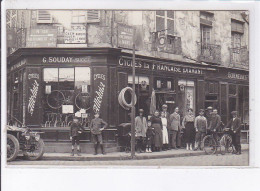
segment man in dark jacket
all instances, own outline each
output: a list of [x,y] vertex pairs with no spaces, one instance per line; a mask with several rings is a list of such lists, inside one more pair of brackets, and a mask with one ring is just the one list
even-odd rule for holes
[[233,145],[235,148],[235,152],[232,154],[236,154],[240,155],[241,153],[240,135],[241,131],[241,121],[239,117],[238,119],[237,111],[232,111],[231,114],[232,114],[232,118],[228,123],[226,126],[226,128],[230,128],[232,132],[232,141]]
[[220,131],[221,119],[220,115],[218,115],[217,109],[214,109],[211,115],[211,119],[209,124],[209,128],[211,132],[213,132],[214,139],[217,140],[217,133],[214,133]]
[[74,115],[73,121],[71,125],[70,134],[70,138],[72,141],[72,151],[71,156],[74,156],[74,149],[75,151],[74,146],[76,142],[77,148],[77,155],[80,156],[80,150],[79,139],[80,133],[83,133],[81,132],[85,130],[84,129],[79,122],[79,119],[75,116]]
[[93,116],[95,116],[95,118],[91,120],[90,127],[90,128],[93,138],[94,143],[95,151],[94,155],[97,155],[98,145],[99,142],[101,148],[102,154],[105,154],[103,146],[102,131],[106,128],[108,124],[102,119],[99,117],[100,115],[101,114],[97,113]]

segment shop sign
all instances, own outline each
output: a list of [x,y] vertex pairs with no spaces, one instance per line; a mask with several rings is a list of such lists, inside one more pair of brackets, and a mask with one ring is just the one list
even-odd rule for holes
[[244,80],[248,81],[249,77],[248,75],[241,74],[230,72],[229,71],[227,75],[229,79],[231,79]]
[[65,30],[64,41],[64,43],[77,44],[82,44],[86,43],[86,27],[83,25],[79,25],[75,26],[72,26],[72,29],[69,29]]
[[26,64],[26,60],[24,59],[22,60],[16,64],[12,66],[11,66],[10,70],[12,71],[16,69],[21,67],[22,66]]
[[91,59],[91,57],[89,56],[81,57],[65,56],[56,56],[52,57],[43,57],[42,60],[43,63],[90,63]]
[[133,48],[133,39],[134,31],[133,27],[125,25],[120,24],[119,23],[117,27],[118,37],[117,42],[118,47],[126,48],[131,49]]
[[[142,61],[137,59],[135,64],[137,69],[138,68],[147,70],[158,71],[162,71],[175,73],[186,74],[195,74],[200,75],[204,74],[204,71],[201,69],[187,67],[177,66],[166,64],[161,64],[149,62]],[[119,66],[126,67],[132,67],[132,60],[130,59],[124,58],[120,58],[119,61]]]
[[26,43],[26,47],[56,47],[57,43],[57,29],[43,29],[37,28],[35,29],[31,29],[27,37]]
[[62,105],[62,112],[63,114],[74,113],[74,109],[73,105]]

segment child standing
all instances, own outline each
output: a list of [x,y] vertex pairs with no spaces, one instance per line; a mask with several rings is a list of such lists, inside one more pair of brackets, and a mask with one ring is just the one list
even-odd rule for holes
[[147,123],[148,128],[146,132],[146,152],[151,153],[152,151],[153,138],[155,134],[152,127],[151,128],[151,123],[149,120]]
[[201,142],[205,136],[206,134],[207,124],[207,120],[205,116],[204,118],[204,111],[205,110],[201,109],[199,111],[199,117],[198,115],[195,119],[195,123],[194,124],[196,132],[195,139],[195,149],[193,150],[197,150],[199,148],[201,150],[202,150],[201,146]]
[[83,130],[84,132],[84,129],[79,122],[79,120],[75,115],[73,118],[73,121],[71,125],[70,134],[70,138],[72,141],[72,151],[71,156],[75,156],[74,155],[75,146],[74,148],[75,142],[77,146],[77,155],[80,156],[80,149],[79,140],[79,136],[82,132]]
[[100,114],[96,112],[94,116],[95,118],[91,120],[90,127],[91,132],[93,137],[95,151],[94,155],[97,155],[98,145],[99,143],[100,145],[102,154],[105,154],[103,144],[102,135],[102,131],[107,127],[107,123],[102,119],[100,118]]

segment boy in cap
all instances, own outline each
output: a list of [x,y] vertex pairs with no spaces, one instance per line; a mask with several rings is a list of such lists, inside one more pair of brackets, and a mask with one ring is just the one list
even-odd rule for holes
[[195,120],[194,124],[196,132],[195,139],[195,149],[193,150],[198,150],[198,148],[202,149],[201,146],[201,142],[205,136],[206,134],[207,124],[207,120],[205,116],[204,118],[204,111],[205,110],[201,109],[199,111],[199,116],[196,117]]
[[73,118],[73,121],[71,125],[70,134],[70,138],[72,141],[72,151],[71,156],[74,156],[74,152],[75,148],[74,149],[75,142],[77,146],[77,155],[80,156],[80,152],[79,137],[82,132],[83,130],[84,132],[84,129],[79,122],[79,120],[75,115]]
[[100,115],[97,111],[94,116],[95,118],[91,120],[90,127],[91,132],[93,137],[95,151],[94,155],[97,155],[98,145],[99,143],[100,145],[102,154],[105,154],[103,144],[102,135],[102,131],[107,127],[107,123],[102,119],[101,120]]
[[241,125],[241,121],[239,117],[238,118],[238,113],[237,111],[233,111],[231,112],[232,118],[228,123],[225,128],[230,128],[232,131],[232,141],[234,148],[235,146],[235,151],[232,153],[235,154],[240,155],[241,153],[241,145],[240,141]]
[[139,117],[138,115],[135,119],[135,129],[137,144],[136,146],[137,152],[145,152],[145,148],[144,141],[145,143],[146,132],[148,128],[146,119],[143,115],[144,111],[143,109],[139,109]]

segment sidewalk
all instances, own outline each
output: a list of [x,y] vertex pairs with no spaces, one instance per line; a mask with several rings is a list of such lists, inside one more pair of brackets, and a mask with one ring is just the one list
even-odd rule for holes
[[[43,157],[43,160],[48,160],[69,161],[101,161],[122,160],[130,160],[131,158],[131,153],[121,152],[114,152],[112,153],[108,153],[105,155],[100,154],[96,155],[90,154],[81,153],[81,156],[72,156],[71,157],[69,153],[45,153]],[[180,149],[176,150],[171,150],[158,152],[148,153],[136,153],[135,159],[138,160],[149,159],[170,158],[178,157],[197,156],[203,155],[207,154],[203,151],[188,151],[184,149]],[[242,151],[248,151],[249,149],[249,145],[247,144],[242,144]],[[220,154],[218,150],[215,154],[215,155]]]

